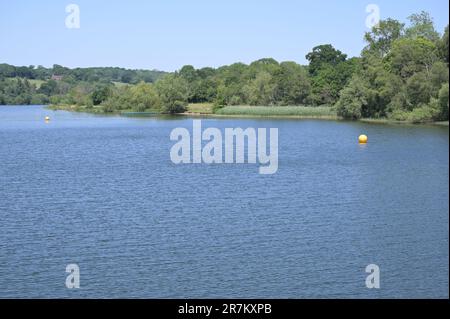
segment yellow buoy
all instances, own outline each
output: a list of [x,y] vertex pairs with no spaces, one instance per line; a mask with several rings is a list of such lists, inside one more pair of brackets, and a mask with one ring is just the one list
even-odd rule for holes
[[366,144],[368,140],[368,137],[367,136],[363,134],[364,135],[360,135],[359,138],[359,143],[362,144]]
[[49,121],[50,119],[49,115],[48,117],[47,115],[45,118],[45,121]]

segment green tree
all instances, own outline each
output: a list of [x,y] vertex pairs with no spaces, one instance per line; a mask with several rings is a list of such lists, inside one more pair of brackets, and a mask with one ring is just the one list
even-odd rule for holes
[[0,64],[0,79],[3,78],[7,78],[16,77],[16,69],[14,66],[7,64],[3,64]]
[[446,84],[443,84],[440,90],[438,95],[439,111],[439,119],[444,121],[448,121],[449,119],[449,83],[444,83]]
[[272,77],[267,71],[262,71],[256,75],[255,79],[251,80],[249,84],[244,87],[244,91],[247,98],[247,102],[251,105],[273,105],[275,101],[275,91],[276,87]]
[[107,100],[108,98],[111,94],[111,88],[108,86],[99,86],[93,91],[91,96],[93,104],[94,105],[98,105]]
[[249,73],[249,66],[242,63],[235,63],[231,65],[220,67],[217,71],[215,79],[217,90],[215,98],[215,104],[220,106],[243,103],[247,105],[246,95],[244,92],[244,87],[251,79]]
[[428,104],[430,100],[432,91],[432,85],[428,78],[427,72],[419,72],[414,74],[407,80],[406,87],[410,109],[411,110],[420,105],[424,104]]
[[368,45],[365,49],[375,54],[379,55],[379,57],[383,57],[388,54],[392,46],[392,42],[400,38],[403,34],[404,24],[396,20],[388,18],[388,19],[379,21],[381,22],[372,28],[371,32],[367,32],[364,37],[364,38]]
[[341,94],[340,98],[336,104],[337,115],[344,117],[343,118],[356,120],[363,116],[363,110],[368,104],[368,96],[370,95],[369,90],[366,86],[364,80],[356,76],[350,81],[348,86],[344,88]]
[[435,30],[433,20],[428,12],[423,11],[416,14],[409,15],[408,19],[411,25],[406,29],[405,33],[408,38],[416,39],[420,37],[428,40],[432,42],[437,42],[439,39],[439,33]]
[[156,83],[156,89],[161,100],[162,106],[162,110],[167,113],[180,113],[185,111],[188,103],[188,98],[189,94],[188,89],[188,85],[185,79],[182,78],[176,74],[169,74],[157,82]]
[[326,44],[324,45],[320,45],[313,48],[311,52],[306,55],[306,58],[309,62],[309,73],[313,76],[317,74],[320,69],[324,66],[335,66],[340,63],[346,61],[347,55],[342,53],[341,51],[337,50],[330,44]]
[[159,96],[154,87],[154,85],[146,83],[142,81],[138,84],[130,88],[130,104],[132,105],[132,109],[138,112],[142,112],[148,110],[161,110],[161,101]]
[[444,34],[438,44],[439,53],[441,58],[441,59],[447,63],[448,66],[449,62],[449,27],[447,24],[447,28],[446,26]]
[[280,65],[280,71],[275,75],[276,87],[275,98],[278,103],[284,105],[297,105],[306,104],[306,103],[311,91],[311,84],[307,72],[304,67],[301,66],[294,62],[282,62]]
[[48,96],[53,95],[57,93],[57,89],[58,85],[56,81],[52,80],[48,80],[48,81],[43,83],[38,90],[38,93],[44,94]]
[[195,68],[191,65],[186,65],[182,67],[179,72],[179,75],[187,81],[194,82],[196,79],[197,81],[197,74]]
[[443,83],[449,82],[449,70],[448,66],[445,62],[439,61],[438,61],[433,64],[429,73],[429,79],[426,80],[430,81],[430,83],[432,87],[433,91],[432,94],[436,96]]
[[391,51],[387,57],[387,62],[391,70],[405,79],[410,77],[415,73],[423,71],[429,72],[432,66],[438,59],[436,47],[435,43],[425,38],[403,38],[394,42]]

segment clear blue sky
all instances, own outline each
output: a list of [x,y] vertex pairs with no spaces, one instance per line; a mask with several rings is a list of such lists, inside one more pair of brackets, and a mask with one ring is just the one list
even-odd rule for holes
[[[190,63],[196,67],[211,66],[215,67],[240,61],[246,63],[265,57],[272,57],[280,61],[292,60],[306,65],[305,56],[315,45],[330,43],[350,56],[358,55],[364,46],[363,35],[368,29],[365,24],[367,5],[373,3],[379,6],[382,19],[389,17],[404,21],[412,13],[426,10],[433,16],[437,30],[441,33],[448,22],[448,0],[292,0],[225,0],[221,1],[205,0],[114,0],[58,0],[50,1],[0,0],[0,63],[8,63],[16,65],[48,65],[59,64],[70,67],[105,66],[114,66],[172,71]],[[65,7],[71,3],[79,4],[81,29],[68,29],[65,25],[66,16]]]

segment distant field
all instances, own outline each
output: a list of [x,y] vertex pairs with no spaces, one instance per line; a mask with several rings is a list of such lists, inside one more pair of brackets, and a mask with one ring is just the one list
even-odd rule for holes
[[189,104],[187,108],[187,112],[190,113],[212,114],[212,104],[208,103],[197,103],[193,104]]
[[228,115],[263,116],[292,116],[318,118],[337,118],[336,112],[330,107],[322,106],[318,107],[306,106],[226,106],[216,111],[216,114],[221,115]]
[[35,85],[37,89],[39,89],[41,85],[46,81],[43,80],[31,79],[27,80],[30,82],[28,83]]

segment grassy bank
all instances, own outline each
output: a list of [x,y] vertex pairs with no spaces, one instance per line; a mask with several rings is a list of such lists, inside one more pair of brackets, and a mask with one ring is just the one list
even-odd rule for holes
[[189,104],[185,113],[185,115],[205,115],[224,116],[239,117],[237,116],[249,117],[253,116],[258,117],[273,117],[318,118],[337,119],[338,117],[333,108],[326,106],[315,107],[309,106],[232,106],[227,106],[214,110],[213,104],[203,103],[198,104]]
[[[217,117],[231,117],[235,118],[244,117],[257,117],[280,118],[307,119],[317,119],[340,120],[343,119],[338,116],[334,108],[327,106],[320,106],[316,107],[312,106],[226,106],[222,108],[214,110],[213,105],[205,103],[203,104],[190,104],[184,115],[214,116]],[[386,118],[363,118],[357,121],[368,123],[385,124],[427,124],[445,126],[449,125],[449,121],[431,122],[400,121]]]
[[[197,104],[189,104],[184,115],[200,115],[229,116],[236,117],[240,116],[247,117],[253,116],[260,117],[289,117],[320,118],[328,118],[337,119],[338,117],[335,111],[330,107],[320,106],[322,107],[300,106],[226,106],[222,108],[214,110],[213,105],[206,103],[199,103]],[[91,107],[72,105],[51,105],[47,107],[52,110],[62,110],[76,112],[84,112],[100,114],[104,112],[102,108],[97,106]],[[116,114],[129,113],[140,113],[144,114],[148,112],[158,112],[154,110],[146,110],[146,112],[133,112],[133,110],[122,110],[114,113]]]
[[252,117],[250,116],[263,117],[282,117],[305,118],[314,118],[335,119],[339,119],[333,108],[325,106],[316,107],[308,106],[227,106],[216,110],[215,114],[226,116],[245,116]]
[[186,110],[185,114],[212,114],[213,112],[213,105],[210,103],[192,103],[187,106],[187,112]]
[[[194,104],[189,104],[186,111],[181,115],[194,116],[223,117],[241,118],[246,117],[288,118],[299,119],[316,119],[339,120],[341,119],[333,108],[328,106],[321,106],[317,107],[309,106],[227,106],[214,110],[213,104],[207,103],[198,103]],[[147,110],[144,112],[135,112],[132,110],[122,110],[117,112],[105,113],[101,107],[91,107],[72,105],[51,105],[47,107],[52,110],[62,110],[74,112],[83,112],[97,114],[114,114],[128,116],[154,116],[159,110]],[[362,122],[378,124],[428,124],[444,126],[449,126],[449,121],[420,123],[416,123],[408,121],[400,121],[384,118],[372,119],[374,118],[365,118],[358,120]]]

